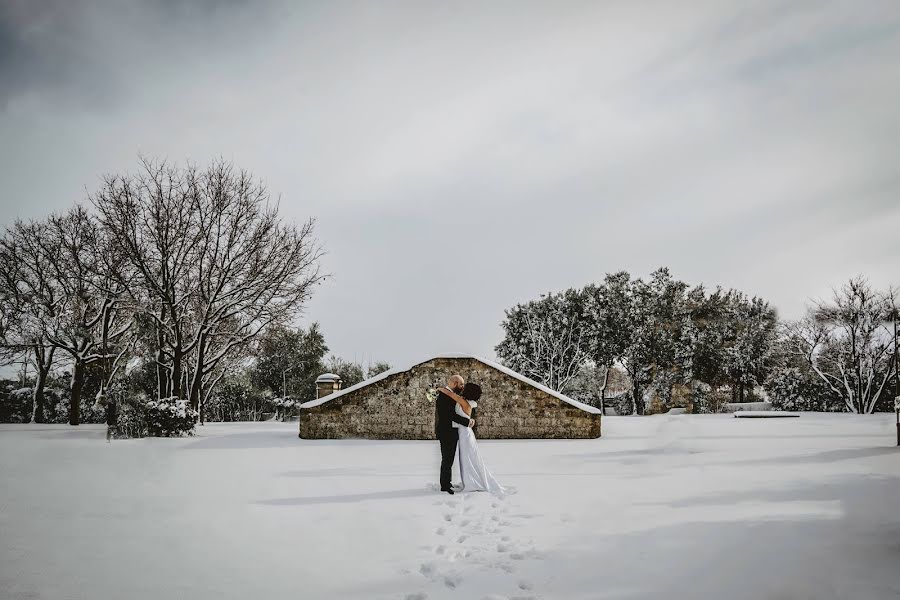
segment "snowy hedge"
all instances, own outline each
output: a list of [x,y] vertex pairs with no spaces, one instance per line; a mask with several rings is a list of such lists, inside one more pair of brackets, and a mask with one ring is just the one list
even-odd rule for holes
[[135,399],[127,399],[119,405],[116,432],[116,437],[144,437],[148,436],[163,437],[169,437],[193,434],[198,415],[197,411],[191,408],[187,401],[174,397],[157,400]]
[[769,395],[773,408],[777,410],[839,412],[846,410],[844,402],[832,392],[826,384],[814,375],[795,367],[777,368],[766,382],[766,390]]
[[192,434],[198,415],[197,411],[192,409],[186,400],[175,397],[171,397],[158,400],[150,400],[146,402],[146,417],[148,436],[177,436],[185,434]]

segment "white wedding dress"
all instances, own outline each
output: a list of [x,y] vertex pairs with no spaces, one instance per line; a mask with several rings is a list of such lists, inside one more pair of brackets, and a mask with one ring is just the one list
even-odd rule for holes
[[[460,473],[462,481],[462,491],[487,491],[493,494],[500,495],[508,494],[508,490],[501,485],[486,466],[480,453],[474,433],[472,428],[462,426],[454,422],[453,426],[459,430],[458,456]],[[467,416],[458,403],[455,408],[458,415],[465,417]],[[472,408],[476,407],[477,403],[473,401],[468,401]]]

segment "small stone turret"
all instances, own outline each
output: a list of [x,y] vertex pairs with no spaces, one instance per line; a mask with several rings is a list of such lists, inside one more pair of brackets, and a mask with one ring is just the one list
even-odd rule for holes
[[331,373],[326,373],[319,376],[315,381],[317,390],[317,399],[330,394],[341,389],[342,380],[337,374]]

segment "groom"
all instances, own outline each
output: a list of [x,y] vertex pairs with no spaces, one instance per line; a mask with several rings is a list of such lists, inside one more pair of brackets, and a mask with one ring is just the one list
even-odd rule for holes
[[[452,468],[459,438],[457,429],[453,427],[453,421],[465,427],[473,427],[476,421],[456,414],[455,410],[456,402],[449,396],[440,391],[436,403],[435,434],[440,443],[441,453],[440,482],[440,489],[450,494],[454,494],[451,484]],[[458,394],[462,394],[465,384],[464,379],[459,375],[454,375],[448,380],[447,388]]]

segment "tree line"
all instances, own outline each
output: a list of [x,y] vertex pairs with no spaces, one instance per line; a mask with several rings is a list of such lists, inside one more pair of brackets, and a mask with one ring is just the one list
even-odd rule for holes
[[113,404],[122,393],[110,393],[139,362],[153,381],[152,398],[183,398],[193,411],[201,412],[223,378],[247,361],[247,354],[262,332],[294,321],[315,289],[326,277],[319,267],[323,251],[313,234],[313,219],[299,225],[283,221],[263,182],[221,159],[204,168],[144,160],[138,173],[106,176],[87,202],[45,219],[16,221],[0,235],[0,348],[7,363],[24,359],[33,364],[32,421],[43,422],[45,409],[44,391],[53,367],[69,367],[70,424],[78,425],[86,377],[89,373],[98,383],[97,400]]
[[692,286],[673,278],[668,268],[660,268],[644,280],[623,271],[606,275],[602,282],[543,296],[507,309],[502,326],[505,336],[495,349],[502,362],[549,387],[599,405],[605,404],[611,375],[625,373],[630,393],[614,397],[619,413],[636,414],[688,404],[697,412],[716,412],[728,401],[743,402],[764,395],[781,408],[812,410],[844,410],[860,414],[892,409],[892,395],[900,393],[900,383],[890,384],[896,373],[898,303],[896,290],[876,291],[860,276],[834,291],[831,299],[811,305],[803,318],[793,321],[780,321],[775,309],[761,297],[750,297],[738,290]]

